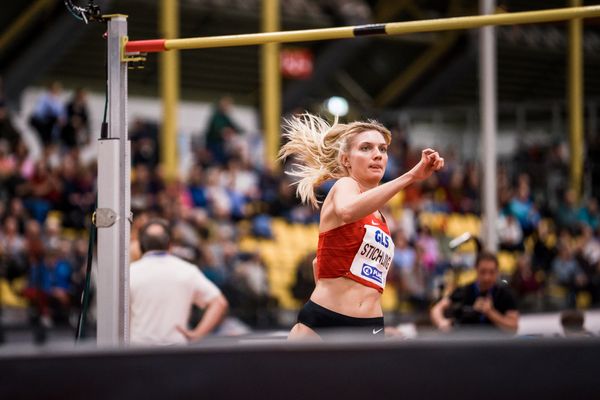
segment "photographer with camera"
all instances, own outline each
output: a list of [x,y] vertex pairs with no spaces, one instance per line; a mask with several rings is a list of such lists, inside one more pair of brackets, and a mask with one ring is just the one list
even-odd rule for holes
[[447,332],[454,330],[458,327],[463,328],[491,328],[508,333],[516,333],[518,326],[519,314],[515,297],[507,286],[498,282],[499,265],[497,257],[492,253],[483,251],[478,255],[475,266],[478,275],[474,283],[455,289],[450,296],[446,296],[433,306],[430,313],[431,320],[438,329]]

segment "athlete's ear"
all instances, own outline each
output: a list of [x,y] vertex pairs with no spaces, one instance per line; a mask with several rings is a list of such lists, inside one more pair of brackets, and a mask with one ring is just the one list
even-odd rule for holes
[[346,153],[341,153],[340,157],[340,161],[341,165],[348,169],[350,168],[350,164],[348,156]]

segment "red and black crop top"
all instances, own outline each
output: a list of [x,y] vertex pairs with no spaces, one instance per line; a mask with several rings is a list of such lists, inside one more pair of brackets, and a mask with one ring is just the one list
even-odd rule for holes
[[382,292],[385,286],[387,274],[392,262],[394,251],[394,247],[387,224],[383,221],[371,214],[357,221],[320,233],[317,252],[317,279],[345,277]]

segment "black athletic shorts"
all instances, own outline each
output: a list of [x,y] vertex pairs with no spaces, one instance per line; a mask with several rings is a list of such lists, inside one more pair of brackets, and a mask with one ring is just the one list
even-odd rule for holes
[[337,313],[321,306],[309,300],[300,311],[298,317],[298,322],[303,324],[312,329],[321,336],[337,332],[344,333],[348,332],[348,335],[378,339],[384,338],[384,317],[368,318],[356,318]]

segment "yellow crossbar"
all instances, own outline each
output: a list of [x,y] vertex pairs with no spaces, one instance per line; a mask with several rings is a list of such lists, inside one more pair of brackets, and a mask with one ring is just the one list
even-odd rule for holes
[[[396,35],[423,32],[470,29],[496,25],[508,25],[551,22],[581,18],[600,17],[600,5],[564,8],[546,10],[459,17],[393,23],[318,29],[262,33],[179,39],[166,39],[164,45],[165,50],[177,50],[223,47],[259,45],[270,43],[283,43],[341,39],[371,35]],[[129,42],[127,46],[135,44],[135,42]]]

